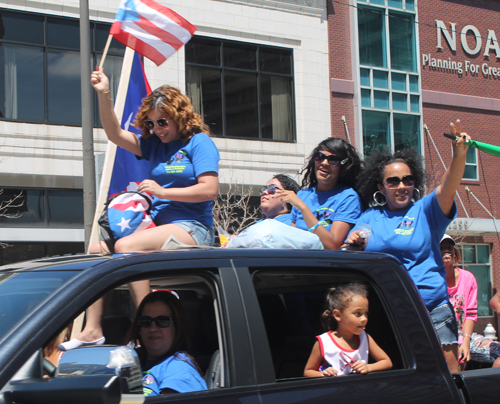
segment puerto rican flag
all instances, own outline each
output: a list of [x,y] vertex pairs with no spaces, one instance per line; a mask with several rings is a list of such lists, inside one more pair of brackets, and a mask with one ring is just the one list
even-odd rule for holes
[[120,6],[111,29],[110,34],[118,41],[151,60],[158,66],[190,40],[197,28],[172,10],[152,0],[121,0]]
[[[117,146],[115,158],[112,167],[112,171],[107,198],[126,190],[134,190],[129,188],[149,177],[149,162],[146,160],[138,160],[135,155]],[[140,133],[139,129],[132,125],[135,120],[136,114],[139,110],[143,100],[151,91],[151,89],[145,75],[139,53],[134,53],[122,117],[121,128],[134,133],[140,138]]]
[[112,231],[114,240],[124,237],[139,231],[154,227],[156,226],[148,213],[152,203],[152,197],[150,193],[137,192],[138,182],[131,182],[127,188],[127,191],[136,191],[134,192],[128,192],[120,194],[110,201],[108,208],[108,219],[110,230]]

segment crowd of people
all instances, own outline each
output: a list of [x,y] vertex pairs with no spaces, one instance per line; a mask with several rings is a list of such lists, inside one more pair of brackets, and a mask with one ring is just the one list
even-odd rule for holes
[[[376,150],[363,161],[355,148],[341,138],[329,137],[318,144],[306,160],[301,187],[287,175],[277,174],[261,189],[261,209],[265,220],[275,220],[315,234],[325,249],[336,250],[345,245],[354,245],[366,251],[381,252],[395,256],[406,269],[419,291],[439,336],[450,371],[459,371],[459,362],[469,361],[475,350],[483,355],[493,342],[485,342],[472,332],[477,316],[477,285],[472,274],[455,266],[459,253],[452,238],[445,235],[445,230],[457,213],[454,196],[464,172],[469,136],[462,131],[458,120],[450,125],[450,132],[458,137],[452,144],[452,160],[436,189],[424,196],[425,172],[421,156],[413,149],[398,150],[393,155],[388,149]],[[104,240],[91,246],[90,252],[135,252],[162,249],[170,236],[190,245],[214,245],[214,229],[211,211],[213,200],[217,197],[219,153],[201,116],[195,112],[189,99],[177,89],[167,85],[161,86],[144,99],[134,125],[142,131],[140,137],[121,128],[113,109],[108,78],[100,68],[91,74],[91,83],[98,94],[101,121],[108,140],[149,162],[150,177],[139,184],[138,191],[153,194],[152,217],[156,226],[114,241]],[[144,390],[147,396],[206,389],[200,370],[189,353],[189,343],[181,303],[169,292],[150,292],[148,280],[129,284],[137,309],[129,339],[138,345],[144,373]],[[392,368],[391,359],[364,330],[367,321],[368,299],[364,285],[351,284],[328,292],[327,305],[323,320],[327,332],[319,336],[304,370],[304,376],[333,376],[353,372],[364,373]],[[102,298],[89,308],[85,328],[76,338],[58,345],[61,351],[105,342],[101,324],[104,302]],[[369,354],[376,362],[367,364]]]

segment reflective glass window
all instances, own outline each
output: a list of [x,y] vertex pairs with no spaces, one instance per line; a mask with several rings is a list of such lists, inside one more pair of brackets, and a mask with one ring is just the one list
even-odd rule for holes
[[373,85],[374,87],[387,89],[389,86],[388,76],[388,72],[384,71],[373,70]]
[[81,190],[47,190],[48,224],[57,227],[64,227],[68,226],[75,227],[79,227],[84,221],[83,214],[84,210],[83,205],[83,196]]
[[295,137],[295,121],[293,79],[293,51],[289,49],[256,45],[231,41],[226,41],[195,36],[186,46],[186,89],[195,109],[209,126],[214,135],[220,136],[279,141],[293,141]]
[[407,148],[415,148],[419,151],[421,151],[420,142],[420,117],[416,115],[397,114],[393,114],[394,136],[394,147],[395,151]]
[[44,74],[43,49],[41,48],[0,43],[0,80],[4,85],[0,87],[0,118],[4,118],[29,122],[39,122],[44,121]]
[[363,151],[364,155],[369,155],[376,149],[384,149],[386,146],[391,144],[390,135],[390,128],[389,113],[379,112],[376,111],[362,110],[363,132],[363,144],[364,146]]
[[66,19],[51,17],[47,17],[47,44],[50,46],[62,47],[72,49],[80,49],[80,40],[79,21],[75,19]]
[[44,18],[39,15],[6,11],[4,10],[0,10],[0,40],[26,42],[36,44],[44,44],[44,33],[43,28]]
[[49,50],[47,57],[47,72],[48,78],[47,82],[48,104],[49,107],[48,114],[49,121],[55,122],[63,124],[76,125],[81,124],[81,96],[80,73],[80,54],[76,52],[57,50]]
[[414,31],[414,16],[410,14],[391,13],[389,15],[390,48],[391,60],[391,68],[394,69],[415,72],[417,68],[416,63],[416,59]]
[[386,67],[386,50],[385,39],[384,16],[383,10],[380,10],[368,8],[358,8],[358,24],[359,46],[359,52],[360,64],[363,65],[381,67]]

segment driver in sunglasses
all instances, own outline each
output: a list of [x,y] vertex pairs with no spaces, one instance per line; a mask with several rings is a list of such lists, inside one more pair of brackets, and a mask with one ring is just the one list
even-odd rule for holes
[[127,338],[131,345],[136,347],[143,371],[143,390],[145,396],[154,396],[203,390],[207,390],[207,385],[201,374],[200,369],[193,357],[189,354],[191,347],[188,326],[183,308],[178,298],[172,293],[168,291],[157,291],[149,294],[144,298],[139,306]]
[[[394,255],[403,264],[416,285],[429,312],[440,339],[449,368],[452,373],[458,371],[458,329],[454,311],[449,299],[447,285],[445,279],[446,273],[440,250],[440,242],[448,226],[456,216],[457,210],[454,197],[464,173],[469,137],[466,132],[460,132],[460,120],[450,124],[450,131],[460,139],[452,141],[453,154],[451,162],[443,176],[441,184],[432,192],[424,197],[425,173],[422,158],[415,149],[400,149],[393,155],[388,151],[375,150],[365,161],[365,168],[359,177],[359,192],[366,209],[345,241],[349,244],[356,244],[366,251],[381,252]],[[371,233],[367,238],[362,229],[368,224],[371,228]]]

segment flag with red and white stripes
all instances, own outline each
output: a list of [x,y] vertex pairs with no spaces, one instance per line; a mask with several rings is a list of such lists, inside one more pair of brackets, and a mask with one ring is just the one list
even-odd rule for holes
[[111,29],[110,34],[118,41],[154,62],[158,66],[190,40],[197,28],[181,16],[170,9],[152,0],[121,0],[120,6]]

